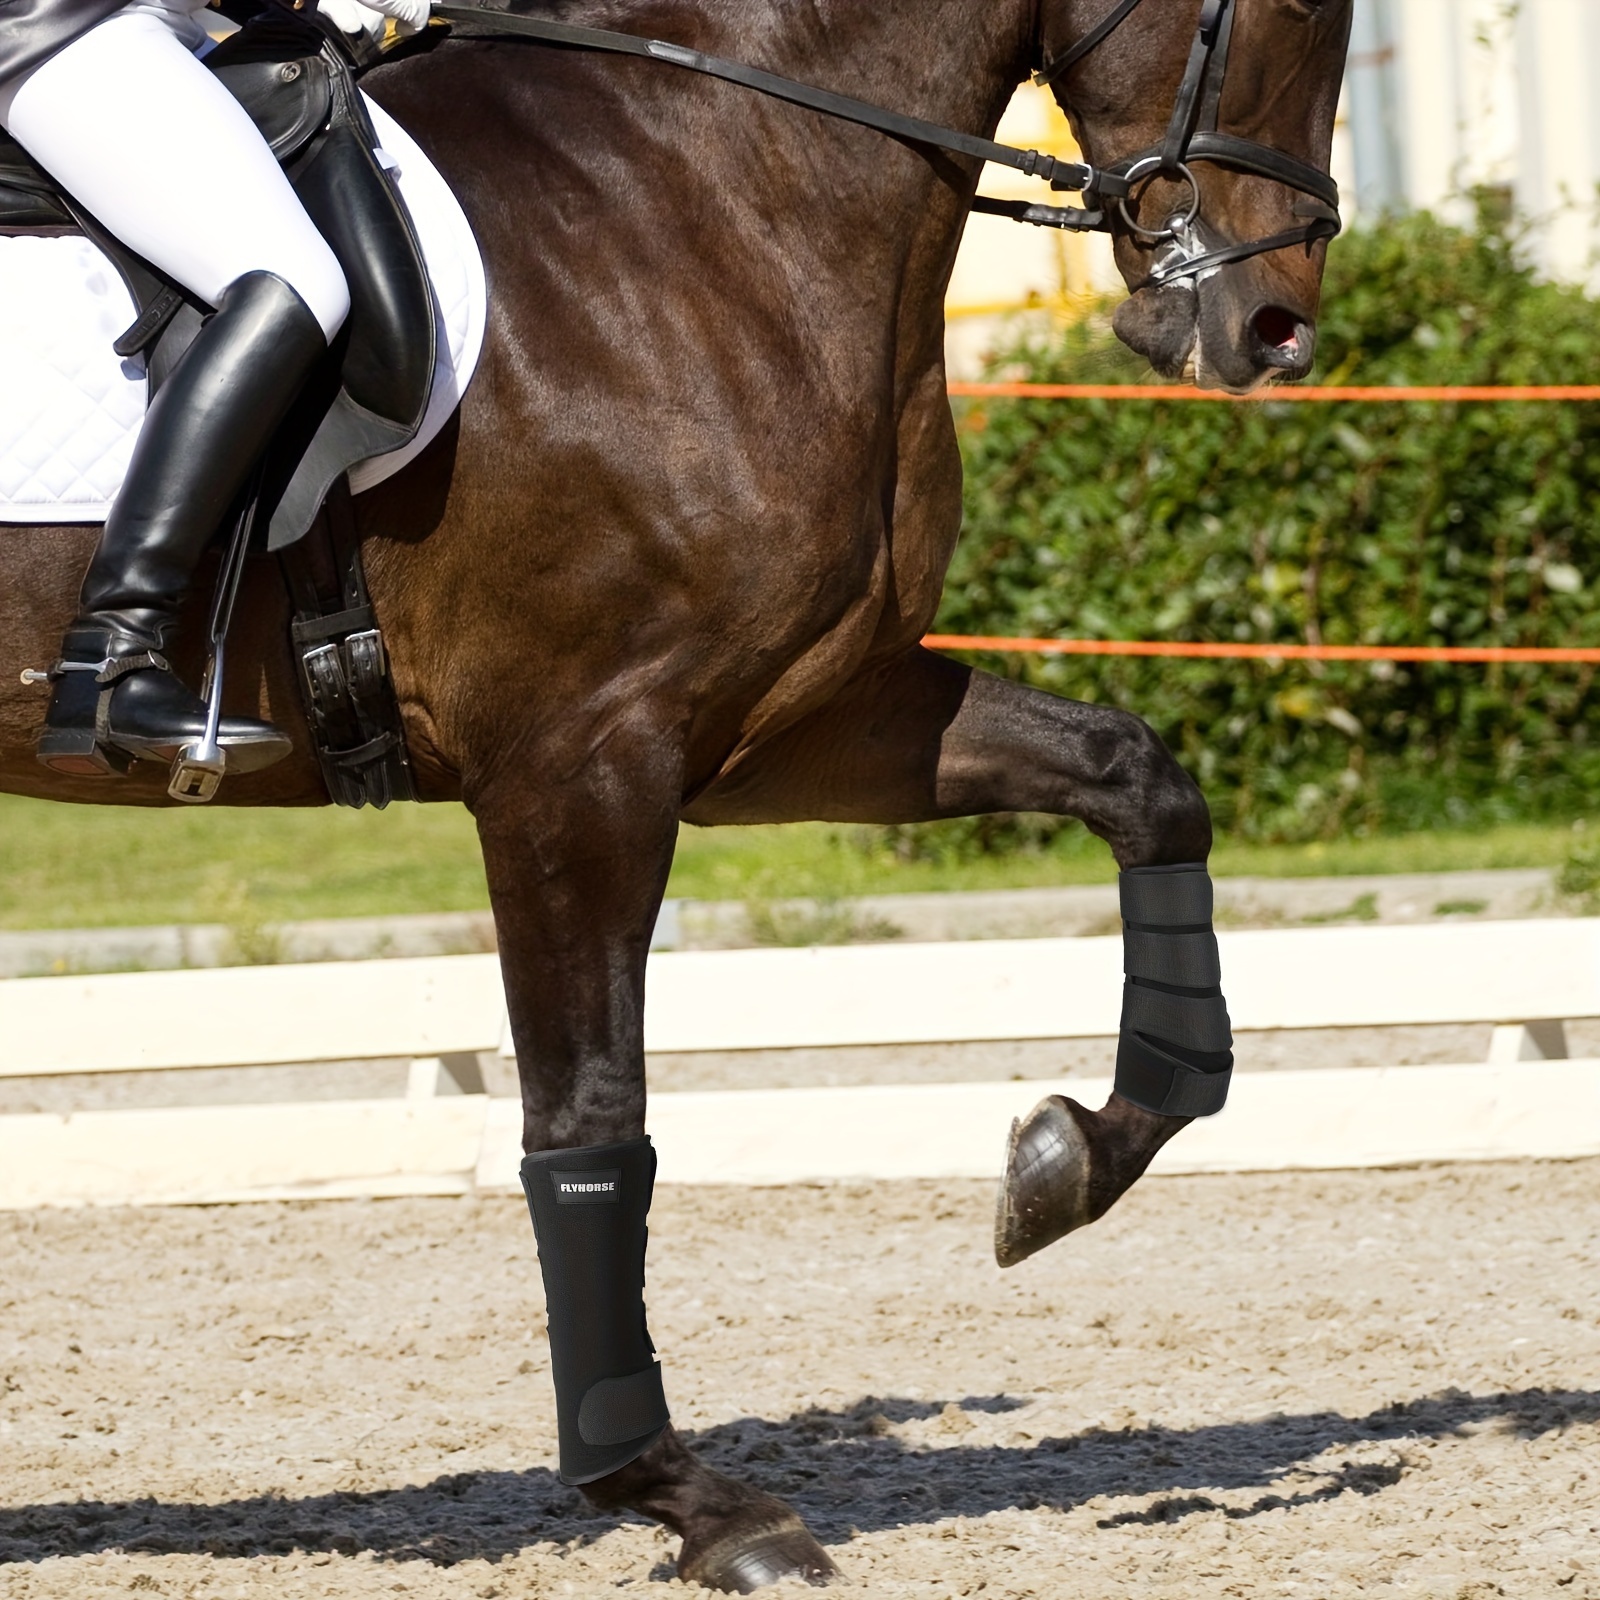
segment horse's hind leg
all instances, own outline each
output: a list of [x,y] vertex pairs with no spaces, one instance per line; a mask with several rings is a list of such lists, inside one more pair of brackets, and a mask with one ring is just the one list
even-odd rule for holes
[[560,1434],[562,1476],[604,1509],[631,1508],[658,1519],[683,1536],[679,1575],[714,1588],[743,1592],[790,1574],[825,1580],[834,1566],[794,1512],[779,1500],[712,1471],[690,1453],[671,1427],[643,1311],[645,1225],[655,1163],[646,1137],[642,1017],[645,963],[650,934],[670,865],[677,821],[678,773],[661,770],[670,741],[611,727],[576,752],[539,751],[543,781],[508,770],[472,791],[495,915],[524,1105],[524,1180],[539,1242]]
[[1049,1097],[1013,1129],[996,1221],[996,1258],[1008,1266],[1105,1213],[1192,1116],[1220,1109],[1233,1059],[1210,925],[1210,814],[1199,791],[1147,723],[1119,710],[1073,702],[982,674],[917,648],[857,680],[826,706],[732,771],[689,809],[686,820],[706,824],[814,819],[882,823],[912,822],[998,811],[1036,811],[1077,817],[1110,845],[1122,873],[1128,974],[1116,1090],[1098,1113],[1060,1096]]

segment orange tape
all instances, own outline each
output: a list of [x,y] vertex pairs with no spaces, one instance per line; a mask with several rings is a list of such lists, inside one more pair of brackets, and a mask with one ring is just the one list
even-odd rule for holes
[[947,385],[951,397],[976,398],[1002,398],[1254,403],[1271,402],[1517,402],[1600,401],[1600,385],[1530,386],[1273,386],[1244,395],[1172,385],[1150,384],[1126,385],[954,382]]
[[1273,644],[1135,641],[1084,639],[1046,640],[992,636],[929,635],[921,642],[929,649],[1039,654],[1262,660],[1369,661],[1458,663],[1600,663],[1600,648],[1520,647],[1455,647]]

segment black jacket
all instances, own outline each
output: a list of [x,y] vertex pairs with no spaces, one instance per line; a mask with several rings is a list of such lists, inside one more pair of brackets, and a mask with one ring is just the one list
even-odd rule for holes
[[127,0],[0,0],[0,84],[36,65],[122,7]]

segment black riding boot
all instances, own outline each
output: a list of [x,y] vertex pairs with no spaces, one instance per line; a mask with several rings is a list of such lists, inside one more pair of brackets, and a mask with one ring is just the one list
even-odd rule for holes
[[[89,777],[126,770],[139,757],[167,761],[205,732],[205,703],[174,676],[164,651],[196,565],[326,346],[320,325],[295,290],[272,273],[254,272],[237,279],[155,396],[83,585],[77,617],[66,635],[38,751],[39,761],[58,772]],[[250,772],[278,761],[292,749],[288,737],[267,721],[227,716],[218,729],[229,772]]]

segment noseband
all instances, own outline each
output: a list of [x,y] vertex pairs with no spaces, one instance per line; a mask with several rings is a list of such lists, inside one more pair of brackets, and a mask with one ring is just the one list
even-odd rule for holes
[[[1127,230],[1149,243],[1174,242],[1178,254],[1152,271],[1144,286],[1157,286],[1201,275],[1232,262],[1337,235],[1341,228],[1338,187],[1334,180],[1311,164],[1259,142],[1219,131],[1220,109],[1237,8],[1232,0],[1204,0],[1199,25],[1163,142],[1095,171],[1127,187],[1123,193],[1090,185],[1084,191],[1090,217],[1099,201],[1100,228],[1110,228],[1106,199],[1111,196]],[[1186,247],[1203,202],[1192,164],[1210,162],[1271,179],[1302,194],[1292,210],[1305,224],[1256,240],[1198,253]],[[1032,76],[1038,86],[1052,85],[1112,35],[1143,1],[1121,1],[1080,40],[1046,62]],[[1158,176],[1187,185],[1187,205],[1155,230],[1140,224],[1133,210],[1142,191]]]
[[[450,31],[467,38],[496,38],[642,57],[731,82],[838,119],[870,127],[910,143],[928,145],[1007,167],[1085,196],[1084,207],[1054,206],[977,196],[972,209],[1026,223],[1079,231],[1114,231],[1116,215],[1133,234],[1151,243],[1172,242],[1175,251],[1140,287],[1158,286],[1197,277],[1232,262],[1338,234],[1340,227],[1337,184],[1314,166],[1255,141],[1219,132],[1217,125],[1235,12],[1233,0],[1204,0],[1200,23],[1164,142],[1103,168],[1009,146],[665,41],[551,20],[523,9],[529,1],[450,3],[435,3],[432,15],[447,27],[427,30],[438,38]],[[1303,194],[1294,214],[1308,218],[1304,225],[1259,239],[1200,253],[1191,247],[1192,229],[1200,218],[1202,196],[1191,165],[1204,160],[1273,179]],[[1041,87],[1057,80],[1113,33],[1143,0],[1121,1],[1077,43],[1042,65],[1033,78]],[[1139,195],[1158,176],[1186,183],[1189,203],[1157,230],[1141,225],[1133,211]]]

